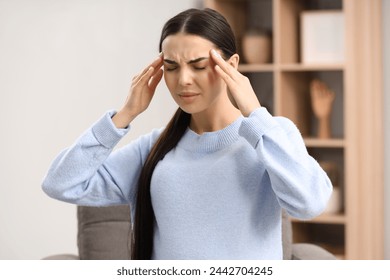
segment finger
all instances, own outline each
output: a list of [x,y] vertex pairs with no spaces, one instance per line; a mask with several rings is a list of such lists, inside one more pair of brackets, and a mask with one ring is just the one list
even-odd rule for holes
[[234,90],[235,83],[228,74],[221,69],[219,65],[217,65],[216,64],[215,69],[217,73],[222,79],[226,84],[228,88],[228,97],[231,102],[235,108],[239,109],[239,107],[235,99],[233,94]]
[[138,85],[143,86],[147,85],[149,81],[152,76],[155,69],[151,66],[150,66],[143,75],[140,75],[137,81],[134,82],[134,84],[138,86]]
[[147,72],[150,70],[150,67],[153,67],[155,71],[154,75],[158,70],[158,69],[162,67],[163,63],[162,53],[150,64],[139,74],[134,77],[133,80],[134,83],[138,83],[138,82],[145,74]]
[[162,69],[158,69],[157,73],[156,74],[152,76],[151,80],[149,82],[149,87],[152,92],[154,92],[157,86],[161,80],[163,75],[163,71]]
[[230,75],[229,75],[224,71],[223,70],[219,65],[216,65],[215,68],[215,70],[217,73],[224,81],[227,85],[230,90],[233,91],[234,91],[235,83],[233,79],[232,79]]
[[156,69],[160,68],[163,64],[163,53],[160,53],[158,57],[148,66],[150,66],[154,67]]
[[161,69],[162,71],[161,67],[163,66],[163,60],[160,61],[160,62],[152,66],[154,69],[154,71],[152,75],[153,76],[160,72]]
[[227,74],[233,79],[235,79],[235,73],[237,73],[237,70],[224,60],[222,57],[216,50],[212,49],[211,52],[211,56],[216,64]]
[[140,73],[133,77],[132,82],[133,84],[137,84],[140,80],[145,74],[146,73],[150,70],[151,66],[149,66],[146,68]]
[[212,58],[216,65],[220,66],[222,70],[226,71],[228,68],[227,64],[228,64],[216,50],[212,49],[210,52]]
[[162,66],[163,64],[163,53],[161,52],[157,58],[149,65],[149,67],[153,67],[154,69],[153,74],[152,72],[152,76],[156,74]]

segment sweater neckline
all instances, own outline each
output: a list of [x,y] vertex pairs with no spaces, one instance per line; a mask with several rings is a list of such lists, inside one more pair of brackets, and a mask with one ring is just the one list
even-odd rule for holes
[[235,121],[224,128],[220,130],[211,132],[205,132],[202,134],[198,134],[192,130],[188,127],[185,133],[182,138],[179,142],[177,146],[188,151],[204,153],[208,153],[220,150],[230,145],[238,140],[239,136],[238,132],[243,119],[242,115],[235,120]]

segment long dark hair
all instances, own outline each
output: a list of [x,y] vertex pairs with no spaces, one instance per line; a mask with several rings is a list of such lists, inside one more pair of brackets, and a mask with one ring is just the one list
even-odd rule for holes
[[[190,123],[191,115],[179,108],[174,115],[152,148],[145,162],[140,175],[138,185],[138,189],[135,212],[134,231],[133,230],[134,242],[132,249],[132,259],[137,259],[146,260],[151,258],[153,249],[153,240],[154,224],[155,218],[151,200],[150,185],[153,172],[159,161],[163,159],[166,154],[176,146],[184,134]],[[231,27],[223,16],[214,10],[206,8],[202,10],[194,9],[189,9],[182,12],[167,21],[162,30],[159,47],[161,53],[163,40],[167,37],[181,32],[187,34],[197,35],[206,39],[213,43],[217,49],[221,50],[223,58],[228,58],[236,53],[236,42]]]

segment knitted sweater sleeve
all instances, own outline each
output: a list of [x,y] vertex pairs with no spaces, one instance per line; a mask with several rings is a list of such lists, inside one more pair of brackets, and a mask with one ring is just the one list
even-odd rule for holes
[[259,108],[253,112],[249,117],[244,119],[239,132],[252,146],[255,149],[260,161],[264,164],[271,183],[272,188],[280,204],[291,216],[302,219],[309,219],[321,214],[325,208],[332,191],[332,185],[327,175],[319,165],[317,161],[308,154],[304,142],[298,129],[289,119],[281,117],[272,117],[265,108]]
[[155,140],[159,134],[158,129],[133,141],[122,148],[113,151],[115,146],[130,129],[117,129],[112,122],[111,117],[115,112],[107,112],[107,113],[82,135],[76,140],[74,144],[60,153],[53,161],[42,183],[42,187],[44,192],[51,197],[59,200],[80,205],[93,206],[105,206],[134,203],[136,187],[142,166]]

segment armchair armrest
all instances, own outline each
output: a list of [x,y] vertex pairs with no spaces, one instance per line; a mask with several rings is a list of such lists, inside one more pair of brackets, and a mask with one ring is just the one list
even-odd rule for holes
[[336,260],[337,258],[332,254],[319,246],[313,244],[301,243],[297,243],[292,245],[292,259],[295,260]]
[[43,260],[80,260],[79,256],[71,254],[57,254],[59,255],[54,255],[48,256],[42,259]]

